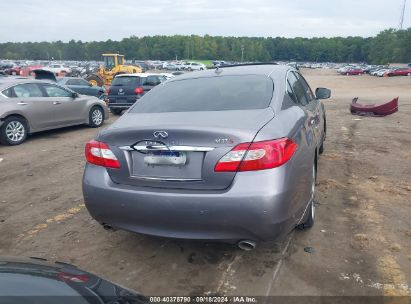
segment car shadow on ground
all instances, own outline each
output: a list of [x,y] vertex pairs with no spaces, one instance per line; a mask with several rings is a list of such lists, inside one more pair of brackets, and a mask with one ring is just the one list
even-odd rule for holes
[[50,130],[38,132],[31,134],[27,137],[26,142],[29,142],[39,140],[57,139],[62,135],[64,135],[68,133],[73,132],[79,131],[83,129],[87,130],[90,128],[86,125],[75,125],[77,126],[73,126]]

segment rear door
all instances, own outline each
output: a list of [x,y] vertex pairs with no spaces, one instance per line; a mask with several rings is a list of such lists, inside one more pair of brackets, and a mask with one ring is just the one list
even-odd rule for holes
[[50,99],[46,97],[41,89],[37,83],[26,83],[17,85],[12,88],[11,97],[15,100],[16,106],[27,119],[30,125],[31,131],[39,131],[50,128],[53,124],[54,118],[54,114],[53,112],[54,108],[53,103]]
[[316,98],[307,82],[304,77],[300,73],[294,72],[305,93],[307,99],[308,105],[307,103],[306,108],[312,116],[310,122],[309,122],[312,126],[315,138],[315,143],[318,148],[322,140],[323,124],[323,118],[321,106],[320,102]]
[[[304,121],[298,124],[302,131],[297,132],[301,135],[296,138],[298,146],[298,150],[295,161],[299,168],[301,173],[297,182],[298,190],[295,194],[296,202],[307,203],[309,198],[311,198],[311,188],[312,168],[317,145],[316,140],[316,134],[315,111],[313,111],[313,105],[310,103],[311,99],[307,94],[302,82],[299,81],[300,75],[291,71],[287,74],[287,88],[288,94],[296,104],[304,113]],[[301,205],[294,205],[295,211],[300,210]]]

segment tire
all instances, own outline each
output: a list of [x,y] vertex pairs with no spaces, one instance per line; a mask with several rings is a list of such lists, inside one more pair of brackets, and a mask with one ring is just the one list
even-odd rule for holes
[[313,166],[313,170],[312,187],[312,196],[310,204],[308,207],[309,209],[307,213],[303,222],[297,226],[298,229],[303,230],[311,228],[314,224],[315,220],[315,206],[314,197],[315,193],[316,177],[316,167],[314,162]]
[[112,114],[117,115],[121,115],[121,114],[123,110],[119,109],[110,109]]
[[20,117],[13,116],[6,118],[0,130],[0,143],[7,145],[18,145],[22,143],[26,140],[28,131],[27,123],[25,119]]
[[90,109],[89,116],[89,126],[93,128],[97,128],[101,126],[104,122],[104,113],[103,109],[99,106],[94,106]]
[[98,76],[94,74],[87,76],[86,79],[90,84],[95,85],[101,87],[104,85],[103,80]]

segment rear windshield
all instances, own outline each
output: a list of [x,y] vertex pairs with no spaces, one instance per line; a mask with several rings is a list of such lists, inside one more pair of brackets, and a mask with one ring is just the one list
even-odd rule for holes
[[151,91],[140,99],[131,110],[132,113],[151,113],[174,112],[215,111],[235,110],[258,109],[268,108],[273,94],[273,82],[269,77],[260,75],[246,75],[244,76],[223,76],[217,77],[189,79],[177,81],[167,82]]
[[111,85],[114,86],[135,86],[139,84],[139,77],[131,76],[122,76],[120,77],[115,77],[113,80]]

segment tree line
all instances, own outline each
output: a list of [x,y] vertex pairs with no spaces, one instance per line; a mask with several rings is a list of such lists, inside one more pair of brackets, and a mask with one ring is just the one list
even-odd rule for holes
[[68,42],[57,41],[53,42],[14,42],[0,43],[0,58],[5,59],[54,60],[101,60],[101,53],[108,53],[112,52],[124,54],[127,59],[145,60],[152,59],[166,60],[177,59],[214,59],[232,61],[240,61],[243,52],[244,61],[262,61],[285,60],[319,62],[364,62],[376,64],[382,64],[402,62],[406,63],[411,62],[411,28],[399,31],[391,29],[383,31],[374,37],[297,38],[267,37],[269,38],[243,37],[199,36],[195,35],[187,36],[178,35],[172,36],[151,36],[139,37],[133,36],[117,41],[112,40],[85,42],[72,40]]

